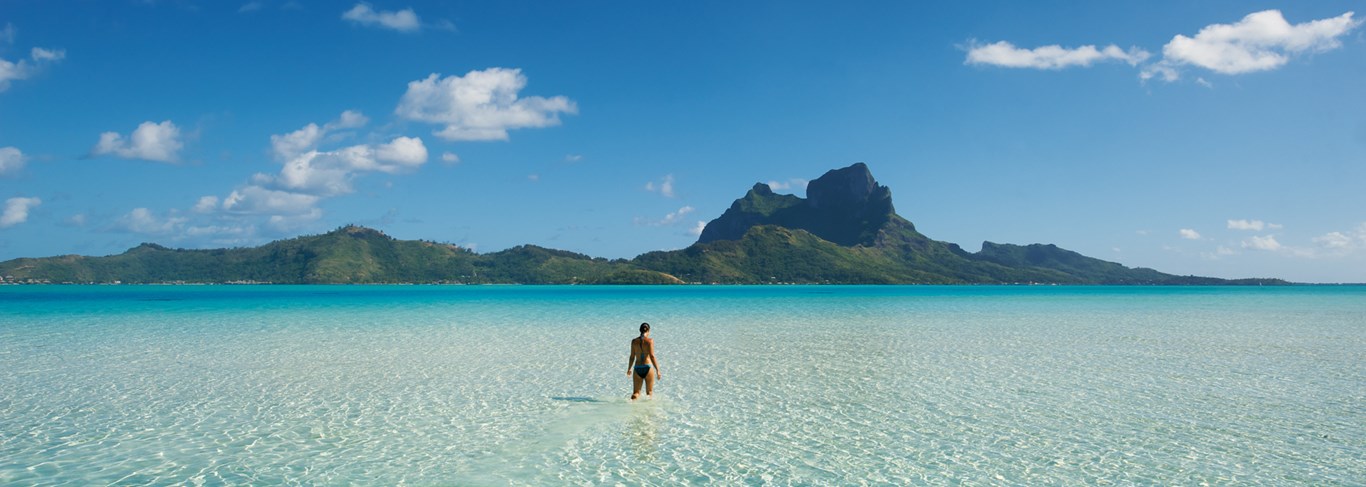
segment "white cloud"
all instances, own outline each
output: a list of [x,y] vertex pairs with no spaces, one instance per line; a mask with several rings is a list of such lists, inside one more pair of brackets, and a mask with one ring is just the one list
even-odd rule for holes
[[320,127],[314,123],[310,123],[302,128],[290,133],[271,136],[272,149],[277,159],[282,160],[289,160],[317,147],[328,134],[338,130],[357,128],[364,126],[370,120],[360,111],[346,110],[335,120],[327,123]]
[[1366,249],[1366,223],[1361,223],[1357,228],[1345,232],[1335,231],[1313,238],[1312,241],[1331,255],[1345,255],[1359,250]]
[[164,218],[159,217],[147,208],[135,208],[129,213],[119,218],[116,222],[116,228],[129,232],[153,235],[165,235],[175,233],[182,229],[188,219],[184,217],[180,217],[169,214]]
[[193,208],[193,211],[197,213],[211,213],[217,209],[219,204],[219,197],[210,195],[201,197]]
[[1153,78],[1159,78],[1165,81],[1170,82],[1175,81],[1180,78],[1179,72],[1174,68],[1168,64],[1163,62],[1159,62],[1144,66],[1141,70],[1139,76],[1141,80],[1146,81]]
[[317,146],[324,134],[324,130],[314,123],[310,123],[304,127],[287,134],[271,135],[270,139],[273,151],[277,159],[286,160],[297,157]]
[[443,153],[441,157],[442,161],[448,165],[454,165],[458,164],[462,161],[457,154],[448,151]]
[[1085,67],[1100,61],[1120,61],[1133,66],[1146,60],[1151,54],[1134,46],[1126,51],[1113,44],[1098,49],[1093,45],[1086,45],[1075,48],[1065,48],[1058,45],[1043,46],[1032,49],[1018,48],[1008,41],[1003,41],[982,45],[974,41],[970,45],[965,63],[972,65],[989,65],[1012,68],[1061,69],[1076,66]]
[[7,200],[0,216],[0,228],[7,228],[27,221],[29,215],[29,211],[34,207],[41,205],[41,199],[34,197],[14,197]]
[[260,1],[252,1],[242,5],[238,10],[238,13],[244,13],[256,11],[261,9],[263,5]]
[[672,225],[681,222],[681,219],[688,214],[693,212],[694,208],[690,206],[685,206],[674,212],[668,213],[661,222],[662,225]]
[[222,202],[221,208],[226,212],[239,215],[275,215],[294,216],[310,214],[318,210],[315,206],[321,198],[314,195],[277,190],[254,185],[249,185],[233,191]]
[[68,225],[80,227],[84,226],[87,222],[87,215],[83,214],[74,214],[65,221]]
[[[30,60],[20,59],[16,63],[0,58],[0,92],[6,91],[9,87],[11,81],[26,79],[34,75],[44,66],[64,59],[66,50],[58,49],[48,49],[35,47],[30,50]],[[7,24],[6,30],[0,32],[0,36],[7,37],[12,42],[14,33],[12,25]]]
[[1202,237],[1196,230],[1190,229],[1180,229],[1179,232],[1180,236],[1184,239],[1194,240],[1198,240]]
[[527,176],[527,179],[532,182],[539,182],[540,180],[540,175],[536,173],[532,173]]
[[376,11],[367,3],[362,2],[357,4],[351,9],[343,13],[341,18],[363,26],[386,28],[397,31],[410,33],[419,31],[421,27],[420,19],[410,7],[397,11]]
[[31,48],[31,58],[36,61],[43,62],[64,60],[66,53],[64,49],[48,49],[37,47]]
[[388,143],[376,145],[375,154],[376,161],[381,163],[388,162],[395,163],[391,165],[378,164],[375,169],[385,172],[394,172],[402,168],[408,168],[420,166],[428,160],[428,151],[420,138],[406,137],[396,137]]
[[4,29],[0,29],[0,42],[9,43],[13,43],[15,38],[16,33],[13,24],[7,22]]
[[683,222],[684,217],[696,210],[690,206],[683,206],[677,210],[669,213],[659,220],[651,220],[638,217],[634,220],[637,225],[654,226],[670,226],[679,224]]
[[1277,241],[1273,235],[1265,236],[1253,236],[1241,242],[1242,248],[1249,248],[1257,250],[1276,251],[1281,249],[1282,245]]
[[784,182],[780,181],[769,181],[767,184],[773,191],[783,191],[793,189],[804,191],[810,181],[799,178],[791,178]]
[[518,94],[528,82],[519,69],[490,68],[480,71],[472,71],[463,76],[450,76],[442,78],[436,73],[424,79],[410,82],[394,113],[405,119],[445,125],[434,134],[446,140],[474,141],[508,140],[508,130],[555,126],[560,124],[559,113],[574,114],[578,112],[575,103],[564,96],[546,98],[535,96],[519,98]]
[[334,130],[349,129],[362,127],[368,123],[370,119],[361,112],[353,110],[344,110],[337,120],[328,123],[324,126],[329,131]]
[[14,147],[0,147],[0,176],[2,176],[16,173],[22,169],[27,161],[27,157],[18,149]]
[[1267,229],[1279,229],[1283,228],[1283,225],[1266,223],[1259,220],[1243,220],[1245,219],[1233,220],[1227,220],[1227,229],[1241,230],[1260,231]]
[[373,146],[362,144],[331,151],[309,150],[285,162],[279,174],[275,176],[258,174],[255,179],[259,182],[273,184],[289,190],[324,196],[332,196],[353,192],[351,182],[357,173],[371,171],[389,173],[398,173],[421,166],[427,161],[428,155],[427,149],[420,138],[396,137],[389,142]]
[[658,192],[663,196],[670,198],[675,198],[676,196],[674,189],[674,178],[673,174],[666,174],[657,186],[653,181],[646,183],[645,188],[647,191],[654,192]]
[[319,146],[332,131],[361,127],[369,121],[361,112],[346,110],[335,120],[321,126],[311,123],[293,132],[271,136],[272,150],[277,160],[282,161],[283,167],[278,175],[257,174],[252,178],[255,184],[321,196],[333,196],[352,192],[351,181],[357,173],[371,171],[389,173],[399,173],[426,164],[429,152],[420,138],[402,136],[393,138],[389,142],[374,145],[362,144],[329,151],[318,150]]
[[1214,85],[1210,82],[1206,80],[1202,77],[1197,77],[1195,82],[1200,85],[1207,88],[1214,88]]
[[689,233],[694,236],[700,236],[708,222],[699,220],[692,228]]
[[96,155],[113,155],[127,159],[138,159],[171,163],[179,161],[177,152],[183,147],[180,137],[180,129],[168,120],[160,123],[144,122],[137,127],[127,139],[115,132],[102,133],[99,141],[91,152]]
[[1166,81],[1174,81],[1180,77],[1176,67],[1187,65],[1200,67],[1222,74],[1231,75],[1277,69],[1289,62],[1292,56],[1332,50],[1341,46],[1341,38],[1360,25],[1361,21],[1353,19],[1353,11],[1335,17],[1290,25],[1279,10],[1267,10],[1249,14],[1235,24],[1214,24],[1203,27],[1193,38],[1178,34],[1164,46],[1162,60],[1144,68],[1141,78],[1146,79],[1159,76]]
[[1312,241],[1328,249],[1346,249],[1352,246],[1354,239],[1343,233],[1335,231],[1312,239]]
[[581,161],[584,157],[580,154],[569,154],[564,157],[564,161],[567,162],[572,163]]
[[1238,252],[1233,249],[1221,245],[1216,248],[1215,252],[1203,252],[1200,254],[1202,258],[1209,260],[1218,260],[1228,256],[1236,255]]
[[313,208],[305,213],[286,215],[271,215],[267,221],[267,223],[270,227],[279,232],[290,232],[311,224],[321,219],[323,213],[321,209],[317,208]]

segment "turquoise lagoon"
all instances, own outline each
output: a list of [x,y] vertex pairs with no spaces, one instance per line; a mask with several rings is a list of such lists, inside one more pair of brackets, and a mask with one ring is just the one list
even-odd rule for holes
[[[1366,287],[939,287],[907,286],[633,287],[437,286],[0,286],[0,484],[459,484],[463,485],[866,484],[1360,484],[1366,471]],[[654,400],[628,403],[627,344],[642,320],[652,322],[664,376]]]

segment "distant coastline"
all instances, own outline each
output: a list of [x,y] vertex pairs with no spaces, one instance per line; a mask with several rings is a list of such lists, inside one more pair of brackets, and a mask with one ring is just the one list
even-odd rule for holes
[[347,225],[327,233],[279,240],[258,247],[223,249],[175,249],[147,242],[120,254],[100,257],[69,255],[44,258],[23,258],[0,262],[0,284],[42,284],[81,283],[102,284],[577,284],[969,284],[1020,285],[1290,285],[1288,281],[1272,278],[1225,279],[1174,275],[1093,258],[1050,244],[1021,245],[985,242],[979,252],[968,252],[956,244],[930,239],[895,212],[890,189],[877,183],[863,162],[830,171],[808,183],[806,198],[774,193],[767,184],[758,183],[703,229],[697,242],[681,250],[648,252],[631,259],[608,259],[527,244],[483,255],[452,244],[423,240],[398,240],[370,227]]

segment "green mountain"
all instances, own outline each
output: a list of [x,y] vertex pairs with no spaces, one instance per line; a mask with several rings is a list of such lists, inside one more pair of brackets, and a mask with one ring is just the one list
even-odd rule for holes
[[758,184],[705,227],[697,243],[680,250],[645,253],[631,260],[611,260],[530,245],[484,254],[438,242],[397,240],[373,229],[349,225],[324,234],[277,241],[253,248],[194,250],[169,248],[148,242],[118,255],[91,257],[72,255],[44,258],[24,258],[0,262],[0,274],[6,282],[193,283],[252,282],[287,283],[512,283],[535,284],[819,283],[922,283],[926,284],[1003,283],[1108,284],[1287,284],[1277,279],[1226,280],[1168,274],[1095,259],[1051,245],[1015,245],[986,242],[980,252],[969,253],[955,244],[932,240],[916,230],[913,224],[895,213],[889,188],[878,184],[864,163],[830,171],[808,184],[807,198],[776,194],[767,185]]
[[482,255],[452,245],[423,241],[396,240],[376,230],[355,226],[346,226],[325,234],[278,241],[252,248],[200,250],[172,249],[154,244],[143,244],[121,254],[103,257],[64,256],[38,259],[18,259],[0,263],[0,275],[15,281],[160,283],[165,282],[374,283],[430,283],[435,282],[544,284],[626,282],[657,283],[677,282],[669,277],[632,267],[623,261],[613,262],[580,254],[527,245]]
[[735,201],[719,218],[707,223],[697,243],[682,250],[645,253],[632,261],[634,265],[675,276],[687,282],[749,283],[789,282],[798,283],[927,283],[942,284],[989,283],[1128,284],[1286,284],[1278,279],[1226,280],[1165,274],[1151,269],[1130,268],[1048,245],[1023,246],[985,242],[981,252],[971,254],[955,244],[933,240],[918,232],[912,223],[895,213],[889,188],[879,185],[863,162],[832,171],[808,183],[807,198],[776,194],[766,184],[757,184],[743,197]]

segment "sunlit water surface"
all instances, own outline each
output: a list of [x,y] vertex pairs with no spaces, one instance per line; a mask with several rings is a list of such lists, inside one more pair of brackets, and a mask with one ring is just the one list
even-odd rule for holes
[[[1220,288],[1000,287],[328,287],[10,287],[0,287],[0,484],[605,484],[1076,484],[1139,483],[1360,484],[1366,471],[1366,287]],[[641,321],[651,321],[664,375],[654,400],[629,403],[628,342]]]

